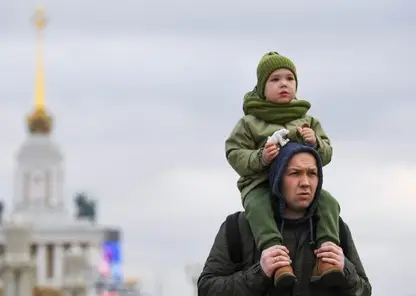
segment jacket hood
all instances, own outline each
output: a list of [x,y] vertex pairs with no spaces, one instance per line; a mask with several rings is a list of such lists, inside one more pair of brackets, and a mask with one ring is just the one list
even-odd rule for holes
[[286,219],[284,215],[285,205],[286,207],[285,199],[281,192],[282,178],[290,160],[295,154],[303,152],[307,152],[311,154],[315,157],[317,165],[318,173],[318,179],[319,179],[314,198],[312,202],[308,208],[306,215],[296,221],[303,221],[312,217],[315,212],[321,192],[322,185],[323,181],[322,166],[321,158],[314,148],[312,147],[294,142],[289,142],[281,148],[278,155],[270,167],[269,176],[269,181],[272,192],[272,198],[277,198],[277,202],[279,206],[279,215],[282,220]]

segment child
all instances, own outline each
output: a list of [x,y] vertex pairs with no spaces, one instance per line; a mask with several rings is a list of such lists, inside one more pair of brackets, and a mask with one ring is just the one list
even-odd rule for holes
[[[274,52],[269,52],[263,56],[257,68],[257,84],[254,90],[245,94],[243,108],[245,116],[239,120],[226,142],[226,156],[229,163],[240,176],[237,185],[241,193],[242,201],[246,216],[252,230],[258,249],[262,251],[274,245],[283,245],[282,236],[278,229],[273,214],[270,201],[270,188],[267,181],[268,177],[267,167],[278,154],[279,145],[272,142],[267,142],[269,136],[278,130],[285,129],[289,130],[288,139],[301,141],[314,147],[322,158],[323,166],[331,162],[332,148],[328,137],[323,130],[319,121],[315,118],[306,114],[310,107],[310,103],[296,98],[298,83],[295,65],[289,59]],[[317,214],[319,218],[316,231],[316,239],[318,248],[325,242],[329,241],[339,245],[339,235],[338,222],[340,210],[339,204],[327,191],[323,190],[318,206]],[[343,278],[343,274],[341,270],[333,265],[318,260],[314,274],[321,277],[331,275],[330,281],[337,281]],[[291,265],[276,270],[274,276],[274,282],[276,286],[284,286],[293,284],[296,278]]]

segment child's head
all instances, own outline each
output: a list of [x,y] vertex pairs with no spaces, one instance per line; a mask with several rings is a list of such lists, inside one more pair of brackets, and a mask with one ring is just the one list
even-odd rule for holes
[[260,97],[272,102],[280,104],[288,103],[295,98],[297,89],[297,77],[296,68],[292,61],[276,52],[268,52],[263,56],[258,65],[257,70],[257,91]]

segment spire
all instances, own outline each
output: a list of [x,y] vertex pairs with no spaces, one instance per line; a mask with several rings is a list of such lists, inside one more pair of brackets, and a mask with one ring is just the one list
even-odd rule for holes
[[35,97],[35,109],[28,117],[28,126],[30,133],[35,134],[49,134],[51,130],[52,126],[52,118],[48,114],[46,110],[45,99],[44,71],[43,50],[43,31],[45,28],[47,19],[44,11],[42,6],[38,6],[32,20],[37,31],[36,34],[36,41],[37,45],[36,54]]
[[34,24],[37,30],[37,44],[36,67],[36,73],[35,96],[35,105],[36,109],[45,109],[45,96],[44,85],[43,52],[43,31],[46,25],[46,17],[44,12],[43,7],[39,6],[34,16]]

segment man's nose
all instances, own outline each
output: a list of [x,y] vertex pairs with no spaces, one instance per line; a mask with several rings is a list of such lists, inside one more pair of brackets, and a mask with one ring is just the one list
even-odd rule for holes
[[305,187],[309,187],[310,185],[309,178],[306,176],[301,176],[300,185],[300,186]]

